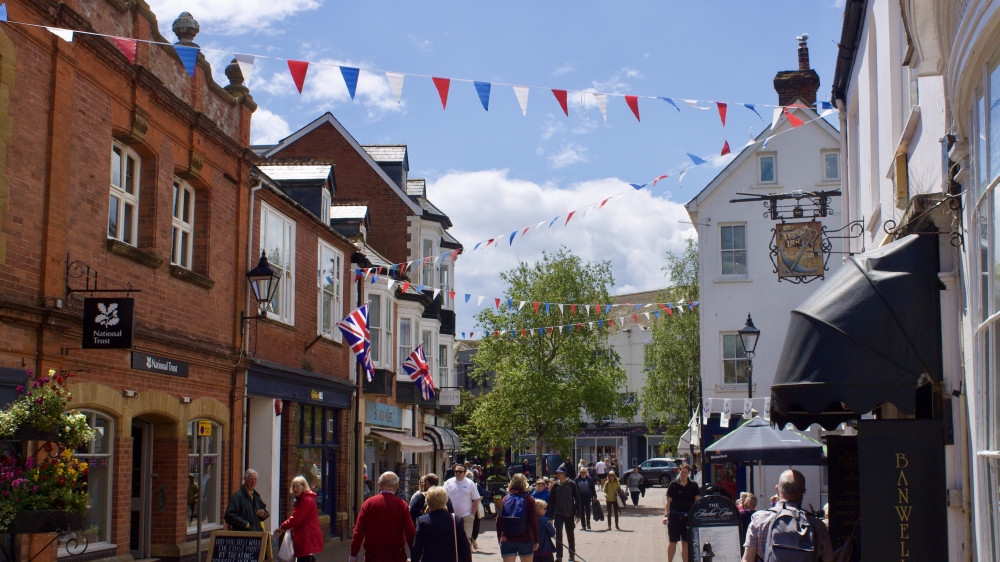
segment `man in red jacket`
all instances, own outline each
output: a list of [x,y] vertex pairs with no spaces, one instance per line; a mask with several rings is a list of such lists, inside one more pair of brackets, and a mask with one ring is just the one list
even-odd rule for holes
[[378,484],[380,493],[364,502],[355,525],[351,546],[350,562],[356,562],[363,542],[367,562],[407,562],[407,549],[412,550],[415,532],[407,503],[394,495],[399,483],[397,475],[391,472],[385,472],[379,477]]

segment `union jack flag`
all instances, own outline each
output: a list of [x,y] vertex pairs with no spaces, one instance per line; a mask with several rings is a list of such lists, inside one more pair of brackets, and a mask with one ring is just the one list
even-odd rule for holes
[[367,324],[368,316],[368,302],[353,311],[336,325],[342,332],[352,351],[365,372],[368,381],[372,383],[374,376],[374,369],[370,354],[371,339]]
[[430,374],[430,368],[426,360],[422,349],[422,345],[419,345],[402,364],[403,369],[420,388],[424,400],[428,401],[433,398],[435,389]]

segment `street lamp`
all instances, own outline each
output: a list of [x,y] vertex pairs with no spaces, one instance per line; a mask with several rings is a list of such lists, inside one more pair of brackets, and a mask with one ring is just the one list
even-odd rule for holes
[[272,268],[267,259],[266,252],[262,251],[258,265],[246,274],[250,287],[258,306],[258,314],[254,316],[248,316],[241,310],[241,332],[245,323],[250,320],[257,320],[266,317],[265,310],[275,297],[281,276],[281,272]]
[[752,365],[752,361],[756,345],[760,334],[760,330],[754,326],[750,313],[748,313],[746,324],[738,332],[742,344],[747,358],[748,382],[748,398],[752,399],[753,390]]

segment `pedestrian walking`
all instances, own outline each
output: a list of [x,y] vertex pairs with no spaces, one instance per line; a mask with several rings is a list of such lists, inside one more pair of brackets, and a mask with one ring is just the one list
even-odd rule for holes
[[[439,482],[439,477],[434,473],[428,473],[420,478],[419,484],[420,489],[412,495],[409,504],[409,511],[415,527],[418,518],[426,512],[425,507],[425,502],[426,492],[430,487],[438,486]],[[454,508],[449,498],[446,504],[446,508],[449,513],[454,513]]]
[[[477,486],[466,475],[466,468],[462,465],[457,465],[455,469],[455,477],[446,481],[444,487],[453,505],[455,514],[462,520],[467,537],[472,535],[476,509],[476,502],[481,500]],[[473,539],[472,547],[478,550],[478,546]]]
[[607,477],[607,462],[603,459],[599,459],[595,467],[596,473],[597,483],[603,486]]
[[638,506],[639,497],[642,489],[643,478],[639,471],[639,466],[634,466],[632,472],[630,472],[626,479],[625,483],[628,488],[634,507]]
[[592,504],[594,501],[596,493],[596,484],[585,466],[580,468],[579,473],[575,481],[581,497],[582,506],[581,529],[586,530],[591,530]]
[[497,534],[500,545],[500,552],[504,562],[512,562],[519,557],[521,562],[532,562],[534,553],[539,547],[539,541],[537,511],[535,499],[529,494],[527,480],[523,474],[515,474],[508,487],[508,494],[504,498],[502,502],[503,507],[497,517]]
[[677,543],[681,541],[681,561],[686,562],[688,558],[688,514],[694,502],[701,498],[699,486],[689,479],[691,468],[687,463],[681,463],[678,476],[668,487],[664,513],[663,524],[667,525],[668,535],[668,541],[667,562],[673,562],[673,558],[676,551]]
[[233,531],[263,532],[262,522],[270,516],[260,495],[255,489],[259,476],[256,470],[250,468],[245,471],[243,485],[231,497],[224,517],[225,521]]
[[293,496],[293,510],[291,516],[281,523],[279,528],[275,530],[275,536],[285,535],[284,540],[292,540],[296,562],[315,562],[315,554],[323,550],[324,541],[318,517],[317,494],[311,490],[304,476],[297,476],[291,481],[290,492]]
[[556,562],[561,561],[563,557],[563,531],[565,530],[569,553],[568,561],[573,562],[575,558],[575,523],[579,522],[582,511],[582,500],[575,482],[568,478],[566,465],[561,465],[556,471],[557,478],[550,491],[550,500],[552,518],[555,524],[557,545],[556,552]]
[[365,562],[405,562],[407,558],[406,549],[412,551],[415,531],[407,503],[395,495],[399,482],[398,476],[392,472],[385,472],[379,477],[377,485],[380,493],[364,501],[356,522],[351,543],[350,562],[355,562],[363,544],[365,552]]
[[610,471],[607,475],[607,479],[603,487],[608,512],[606,516],[608,523],[608,530],[611,530],[612,516],[613,514],[615,529],[621,530],[619,526],[619,518],[620,510],[618,504],[618,492],[620,489],[620,484],[617,476],[614,471]]
[[800,547],[811,547],[815,552],[816,559],[822,562],[834,562],[832,543],[826,526],[820,519],[801,509],[801,503],[805,490],[805,478],[801,472],[794,470],[787,470],[782,473],[776,486],[778,499],[776,505],[770,509],[755,512],[752,516],[744,544],[743,562],[756,562],[775,552],[769,552],[772,535],[787,527],[776,522],[784,523],[785,519],[789,520],[792,528],[798,531],[796,539]]
[[442,486],[432,486],[426,492],[426,513],[418,517],[415,537],[410,562],[472,562],[472,552],[464,528],[459,519],[446,509],[450,499]]
[[554,562],[555,545],[553,542],[556,532],[554,527],[549,517],[545,515],[549,504],[543,500],[536,500],[535,502],[538,519],[538,527],[539,543],[532,562]]

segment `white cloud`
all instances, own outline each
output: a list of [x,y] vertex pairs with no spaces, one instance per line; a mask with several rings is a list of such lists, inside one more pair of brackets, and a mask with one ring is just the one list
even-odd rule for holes
[[[452,172],[429,182],[427,196],[451,218],[455,226],[449,231],[463,243],[465,251],[456,264],[456,295],[459,331],[472,331],[478,296],[485,296],[484,305],[493,298],[503,296],[503,286],[498,274],[516,267],[519,260],[533,262],[541,259],[543,251],[553,252],[564,246],[585,261],[594,262],[610,260],[614,274],[616,294],[657,289],[668,284],[662,269],[668,251],[683,251],[686,239],[695,236],[695,231],[682,204],[646,190],[635,191],[619,178],[608,178],[569,185],[539,184],[510,177],[508,170],[484,170],[468,172]],[[610,201],[599,211],[584,209],[618,193],[625,193],[621,198]],[[474,250],[476,242],[496,239],[494,244]],[[566,225],[567,212],[574,210],[575,214]],[[471,294],[470,303],[464,303],[464,293]],[[517,235],[511,246],[510,235],[516,229]],[[521,231],[530,226],[528,233],[522,239]],[[557,217],[557,221],[549,228],[550,221]],[[540,221],[545,221],[541,228],[535,228]],[[482,197],[489,197],[485,206]]]
[[277,142],[291,134],[291,130],[289,125],[282,117],[263,108],[258,107],[251,119],[251,144],[272,144]]
[[155,15],[156,14],[161,33],[168,38],[174,37],[171,28],[173,21],[184,11],[190,12],[202,28],[211,27],[213,33],[240,34],[251,32],[276,32],[276,24],[281,24],[285,19],[303,11],[316,9],[322,4],[322,0],[213,0],[209,2],[193,2],[189,0],[146,0]]
[[575,69],[571,63],[566,63],[552,71],[552,76],[560,76],[571,72]]
[[573,143],[569,143],[561,148],[559,151],[554,154],[549,155],[548,159],[551,167],[555,169],[563,168],[573,164],[587,161],[587,148]]
[[[301,96],[304,101],[315,104],[323,111],[333,105],[352,103],[360,103],[365,107],[370,118],[376,119],[390,113],[405,113],[405,80],[403,101],[397,103],[384,74],[370,72],[362,69],[374,66],[370,63],[325,59],[310,62],[305,79]],[[271,64],[271,73],[250,86],[252,91],[259,89],[273,96],[299,96],[287,66],[283,65],[277,69]],[[341,71],[340,66],[361,68],[355,94],[355,100],[351,100]],[[255,75],[263,74],[259,69],[255,68]]]

